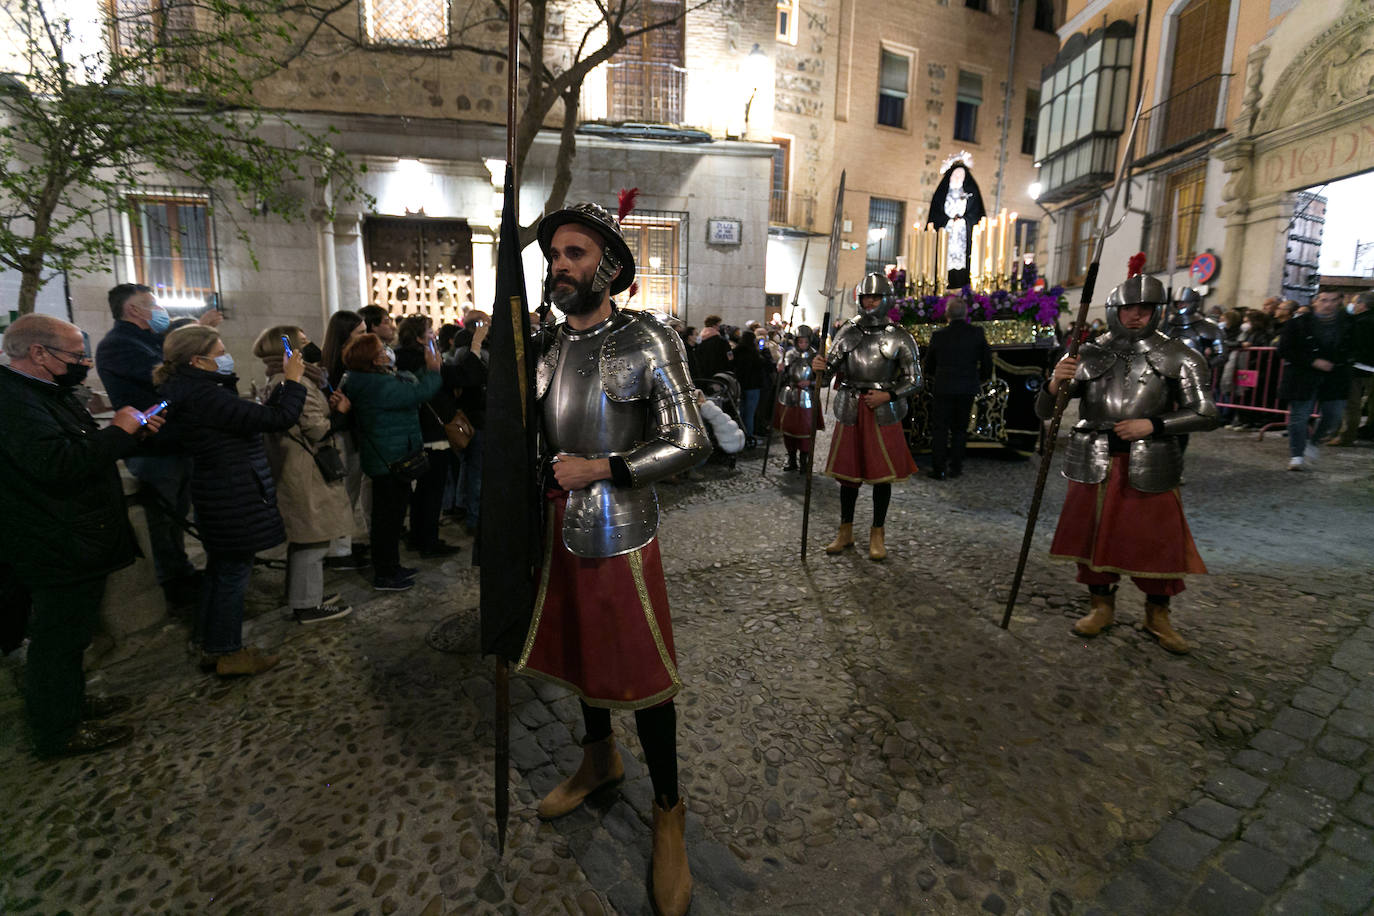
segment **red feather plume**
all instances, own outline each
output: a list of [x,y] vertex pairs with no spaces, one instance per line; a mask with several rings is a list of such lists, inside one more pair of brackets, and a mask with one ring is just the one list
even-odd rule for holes
[[628,302],[638,291],[638,281],[633,281],[628,289],[626,298]]
[[628,189],[621,189],[618,194],[618,221],[622,221],[634,208],[637,200],[639,189],[637,187]]
[[1146,253],[1140,252],[1131,257],[1128,262],[1128,278],[1134,277],[1140,275],[1146,262]]

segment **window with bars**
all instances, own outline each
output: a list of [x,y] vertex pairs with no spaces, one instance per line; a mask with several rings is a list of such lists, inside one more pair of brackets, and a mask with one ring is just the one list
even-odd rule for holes
[[625,31],[630,32],[663,22],[670,23],[633,36],[608,64],[607,93],[607,112],[610,120],[668,124],[682,123],[685,97],[684,36],[685,0],[645,0],[628,8],[624,23]]
[[676,317],[685,310],[687,262],[685,246],[688,215],[684,212],[635,210],[622,221],[621,226],[627,244],[634,255],[638,290],[630,304],[633,308],[657,311]]
[[897,254],[901,251],[904,205],[902,201],[874,197],[870,199],[865,272],[886,272],[886,265],[895,263]]
[[1065,241],[1068,248],[1065,285],[1072,286],[1083,285],[1092,256],[1092,247],[1097,227],[1098,209],[1098,201],[1094,199],[1074,208],[1070,213],[1068,223],[1069,232]]
[[955,114],[954,139],[967,142],[977,142],[977,128],[978,112],[982,102],[983,80],[981,74],[960,70],[958,74],[958,85]]
[[1021,154],[1034,156],[1040,103],[1040,89],[1026,89],[1025,110],[1023,124],[1023,132],[1021,140]]
[[900,128],[905,126],[905,102],[908,96],[911,59],[908,55],[882,49],[880,61],[880,77],[877,120],[879,124]]
[[438,48],[446,46],[450,39],[450,0],[361,0],[359,7],[365,43],[370,45],[412,48]]
[[151,47],[179,37],[189,37],[194,28],[194,15],[190,5],[167,6],[162,0],[109,0],[108,7],[110,35],[113,49],[117,54],[141,54]]
[[776,8],[777,12],[776,23],[776,39],[796,46],[798,39],[798,24],[799,0],[777,0]]
[[770,209],[770,222],[786,224],[789,213],[788,199],[790,164],[790,150],[791,142],[789,138],[774,137],[773,142],[779,146],[773,155]]
[[149,286],[166,305],[174,305],[181,301],[188,305],[213,304],[217,291],[216,256],[208,197],[136,195],[130,197],[129,232],[130,249],[136,282]]
[[1206,160],[1169,173],[1164,179],[1162,194],[1155,213],[1150,263],[1155,269],[1166,270],[1188,267],[1195,253],[1199,223],[1204,207]]

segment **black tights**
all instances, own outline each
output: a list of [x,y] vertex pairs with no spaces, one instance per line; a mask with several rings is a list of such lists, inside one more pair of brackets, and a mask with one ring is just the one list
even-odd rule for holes
[[[665,809],[673,808],[678,802],[678,767],[676,747],[676,716],[674,703],[670,700],[655,706],[635,711],[636,728],[644,754],[655,796],[659,805]],[[590,743],[610,736],[612,732],[610,709],[592,707],[582,701],[585,732],[584,742]]]
[[[891,496],[891,483],[882,483],[872,485],[873,497],[873,527],[884,527],[886,514]],[[858,485],[841,485],[841,522],[849,525],[853,522],[859,489]]]

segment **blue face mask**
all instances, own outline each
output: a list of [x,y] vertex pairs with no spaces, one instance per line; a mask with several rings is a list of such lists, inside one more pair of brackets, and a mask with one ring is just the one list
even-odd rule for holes
[[217,368],[218,373],[226,375],[230,375],[234,373],[235,364],[232,355],[228,353],[224,353],[214,358]]
[[149,326],[152,331],[157,334],[162,334],[166,332],[170,324],[170,318],[166,310],[159,307],[151,310],[149,320]]

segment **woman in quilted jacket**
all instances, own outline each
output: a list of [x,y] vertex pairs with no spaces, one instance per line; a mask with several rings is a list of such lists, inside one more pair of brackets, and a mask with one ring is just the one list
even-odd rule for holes
[[176,423],[181,441],[193,459],[191,494],[198,528],[207,556],[206,576],[192,638],[202,648],[201,668],[225,676],[258,674],[276,665],[279,658],[242,643],[244,600],[256,553],[281,543],[286,538],[276,499],[276,487],[266,455],[262,433],[286,430],[297,423],[305,401],[304,360],[298,351],[283,367],[284,380],[264,405],[239,397],[233,359],[215,329],[195,324],[169,333],[163,345],[164,362],[154,370],[154,381],[170,408],[168,424]]

